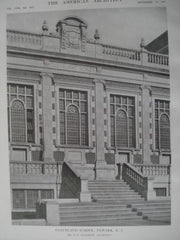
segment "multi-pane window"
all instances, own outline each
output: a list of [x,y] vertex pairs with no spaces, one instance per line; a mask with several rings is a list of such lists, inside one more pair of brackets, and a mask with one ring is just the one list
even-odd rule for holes
[[169,101],[163,100],[155,100],[155,143],[156,149],[170,149],[170,122],[169,118],[170,116],[170,112]]
[[36,208],[36,202],[41,199],[53,199],[54,197],[54,193],[53,189],[17,189],[13,189],[12,193],[13,195],[13,209],[32,209]]
[[60,143],[63,145],[76,145],[87,146],[88,144],[88,109],[87,105],[88,103],[87,96],[87,92],[83,91],[72,90],[60,89],[59,92],[59,103],[60,125]]
[[33,88],[32,86],[16,84],[8,84],[8,115],[9,133],[9,137],[10,141],[17,142],[34,142],[34,97]]
[[123,147],[121,148],[135,147],[135,99],[134,97],[126,96],[114,95],[110,95],[110,118],[111,138],[111,146],[114,147]]

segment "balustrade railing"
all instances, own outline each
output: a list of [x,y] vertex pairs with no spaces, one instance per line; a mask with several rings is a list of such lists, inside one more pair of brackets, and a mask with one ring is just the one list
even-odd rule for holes
[[104,45],[103,43],[102,47],[103,45],[103,54],[109,55],[113,55],[118,56],[123,58],[127,58],[133,60],[140,61],[140,51],[136,50],[123,48],[111,46],[109,45]]
[[[169,59],[167,55],[160,54],[151,52],[125,48],[99,43],[97,45],[93,42],[87,42],[87,48],[91,52],[96,50],[96,54],[94,54],[100,58],[106,58],[118,61],[123,61],[128,62],[126,61],[135,62],[136,64],[151,65],[158,65],[164,68],[169,65]],[[12,30],[7,30],[7,42],[9,46],[27,47],[34,49],[43,49],[51,51],[56,51],[61,50],[60,41],[58,40],[58,36],[52,35],[46,35],[31,33],[23,32]],[[66,53],[66,48],[62,50]],[[97,48],[94,46],[100,46]],[[79,54],[82,52],[79,50]],[[78,54],[78,52],[74,53]]]
[[140,195],[146,199],[147,198],[148,184],[148,178],[144,176],[135,168],[131,165],[127,163],[124,163],[123,165],[122,172],[122,176],[123,180],[125,180],[135,191],[139,192]]
[[42,36],[39,34],[33,34],[24,32],[9,30],[7,32],[7,40],[9,44],[13,44],[14,46],[14,44],[19,45],[23,47],[24,46],[29,46],[31,45],[35,47],[35,46],[40,47],[42,44]]
[[29,162],[15,161],[11,161],[10,164],[10,173],[13,174],[30,175],[59,175],[61,172],[62,165],[61,163],[51,162],[53,163],[47,162]]
[[168,66],[169,64],[169,59],[167,55],[158,54],[158,53],[147,52],[148,58],[148,62],[150,63],[162,65]]
[[133,166],[140,172],[144,175],[147,176],[164,176],[169,175],[170,167],[169,165],[159,165],[155,164],[151,165],[139,164],[134,164]]

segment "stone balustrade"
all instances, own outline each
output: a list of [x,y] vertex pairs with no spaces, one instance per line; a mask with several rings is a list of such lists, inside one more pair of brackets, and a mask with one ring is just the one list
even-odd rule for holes
[[140,195],[146,199],[147,199],[148,183],[148,178],[144,176],[135,168],[131,165],[127,163],[124,163],[122,169],[122,176],[123,180],[125,180],[131,187],[133,189],[138,192],[139,192]]
[[27,47],[40,48],[42,45],[42,35],[38,34],[34,34],[24,32],[9,30],[7,33],[7,39],[8,45],[18,46],[23,47]]
[[54,52],[58,51],[64,53],[68,53],[85,56],[84,55],[91,57],[95,57],[99,59],[105,59],[119,62],[132,63],[147,66],[151,66],[155,67],[168,69],[169,64],[168,59],[169,59],[167,55],[160,54],[146,51],[125,48],[98,43],[91,41],[86,41],[86,48],[85,52],[80,49],[71,49],[67,47],[61,46],[61,42],[57,34],[51,34],[47,35],[30,33],[20,32],[21,31],[7,30],[7,45],[9,46],[26,48],[33,49],[46,50]]
[[165,176],[169,175],[170,167],[169,165],[159,165],[155,164],[151,165],[137,164],[132,165],[140,172],[145,176]]
[[169,64],[169,59],[167,55],[164,55],[156,53],[147,52],[148,58],[148,62],[154,64],[163,65],[168,66]]
[[108,45],[104,45],[103,43],[102,47],[103,45],[103,54],[109,55],[113,55],[132,60],[140,61],[140,51],[136,50],[129,49],[117,47],[112,46]]
[[51,162],[29,162],[15,161],[11,161],[10,164],[10,173],[13,175],[51,175],[60,175],[61,173],[62,165],[61,163]]

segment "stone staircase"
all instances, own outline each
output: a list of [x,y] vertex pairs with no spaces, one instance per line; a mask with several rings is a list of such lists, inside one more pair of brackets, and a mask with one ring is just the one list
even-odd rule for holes
[[154,222],[154,221],[159,222],[166,224],[170,224],[171,218],[171,201],[168,199],[159,199],[161,200],[146,201],[143,203],[133,203],[127,206],[128,207],[129,207],[133,210],[131,211],[137,212],[138,215],[141,216],[149,221]]
[[[68,226],[125,226],[166,224],[168,222],[162,221],[156,221],[156,216],[152,214],[156,212],[156,207],[160,206],[160,205],[153,204],[144,200],[140,195],[129,187],[129,185],[122,180],[106,181],[95,181],[89,181],[89,190],[92,196],[92,202],[88,203],[71,203],[61,204],[59,208],[60,212],[60,217],[61,225]],[[167,205],[167,212],[166,212],[164,208],[162,210],[161,215],[167,217],[166,215],[169,210]]]
[[137,193],[138,192],[133,191],[127,183],[122,180],[102,181],[89,181],[89,190],[91,193],[92,197],[94,201],[103,202],[120,202],[126,204],[135,202],[141,202],[145,200]]
[[98,203],[92,203],[68,204],[64,204],[60,206],[60,213],[61,225],[68,226],[104,226],[109,225],[107,226],[126,225],[143,225],[144,221],[142,220],[142,216],[138,216],[137,213],[133,212],[130,208],[128,209],[125,204],[119,203],[115,204],[111,203],[100,203],[96,202]]
[[61,225],[76,226],[107,226],[140,225],[144,225],[144,220],[143,222],[142,216],[138,216],[136,212],[133,212],[131,208],[127,208],[127,204],[139,202],[139,203],[143,201],[140,195],[135,192],[123,181],[113,181],[89,181],[89,190],[91,193],[93,202],[89,203],[64,204],[60,206]]

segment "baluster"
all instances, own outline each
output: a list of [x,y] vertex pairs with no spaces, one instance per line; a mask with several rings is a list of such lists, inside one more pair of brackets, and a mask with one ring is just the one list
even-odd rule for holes
[[168,175],[168,167],[165,167],[165,175]]
[[151,58],[152,58],[151,54],[148,54],[149,61],[151,64],[152,60]]
[[164,60],[163,56],[160,56],[160,64],[163,65],[163,58]]

